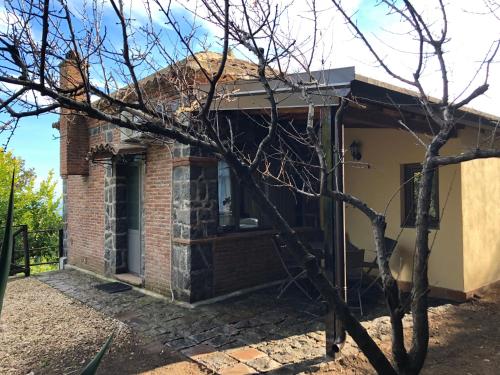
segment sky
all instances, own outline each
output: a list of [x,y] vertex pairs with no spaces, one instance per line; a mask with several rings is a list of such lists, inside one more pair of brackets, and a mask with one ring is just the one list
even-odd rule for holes
[[[486,14],[475,14],[469,8],[471,3],[464,0],[449,1],[448,14],[450,40],[447,45],[446,57],[450,67],[452,94],[458,95],[468,84],[463,77],[470,77],[470,73],[476,69],[487,52],[492,40],[500,38],[500,21]],[[318,2],[318,23],[321,33],[314,55],[313,68],[329,68],[345,66],[356,66],[356,72],[396,84],[374,61],[359,39],[354,39],[339,14],[335,14],[330,2]],[[407,74],[413,65],[414,57],[411,51],[415,44],[408,38],[406,29],[397,17],[387,15],[386,10],[380,7],[374,8],[375,0],[354,0],[349,2],[349,11],[356,12],[357,22],[377,48],[384,51],[382,55],[385,61],[397,67],[398,73]],[[59,118],[55,113],[34,118],[26,118],[21,121],[7,148],[25,160],[27,167],[34,168],[39,179],[45,178],[51,169],[59,174],[59,132],[51,126]],[[311,47],[311,36],[305,31],[312,25],[310,19],[310,7],[304,1],[280,0],[281,4],[289,4],[286,15],[281,26],[283,36],[294,35],[306,51]],[[500,99],[500,75],[498,63],[492,65],[490,76],[491,89],[484,97],[472,103],[472,107],[488,112],[500,115],[498,103]],[[147,20],[147,15],[140,1],[125,0],[134,22],[139,25]],[[425,88],[434,95],[439,94],[440,90],[436,77],[437,69],[431,65],[423,79]],[[196,9],[196,0],[183,1],[174,10],[185,27],[188,21],[192,18],[187,10]],[[435,6],[436,1],[420,0],[416,3],[424,12],[424,16],[435,20],[439,14]],[[220,31],[212,25],[202,22],[202,31],[208,33],[213,47],[217,50]],[[111,8],[105,6],[102,24],[110,28],[116,27],[115,19],[111,17]],[[71,0],[70,5],[76,12],[83,4],[83,0]],[[153,22],[161,28],[164,24],[157,12],[153,12]],[[478,75],[474,84],[480,84],[485,77]],[[0,138],[0,145],[5,144],[5,133]],[[240,56],[248,56],[247,52],[239,50]],[[436,22],[431,27],[439,28],[440,24]],[[173,31],[165,28],[166,36]],[[300,69],[292,64],[289,69]]]

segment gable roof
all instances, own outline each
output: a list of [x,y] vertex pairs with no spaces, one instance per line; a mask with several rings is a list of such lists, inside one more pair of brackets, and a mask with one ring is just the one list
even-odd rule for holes
[[[190,72],[195,74],[203,83],[207,83],[205,74],[210,78],[215,76],[218,70],[222,60],[222,54],[210,51],[197,52],[193,55],[178,61],[152,74],[141,81],[142,83],[146,83],[155,78],[168,76],[175,74]],[[236,58],[231,52],[227,57],[225,68],[220,80],[222,82],[241,80],[258,79],[258,65],[252,62]]]
[[[170,65],[151,74],[138,82],[146,95],[157,101],[168,100],[177,97],[181,94],[187,96],[195,95],[193,90],[200,89],[201,93],[204,86],[208,85],[209,80],[206,78],[212,78],[217,74],[222,58],[222,54],[210,51],[204,51],[175,62]],[[228,54],[224,71],[219,81],[220,84],[230,82],[239,81],[258,80],[258,65],[252,62],[236,58],[233,54]],[[132,101],[136,100],[135,88],[131,82],[130,84],[117,90],[110,95],[124,101]],[[105,100],[99,98],[96,103],[107,105]],[[272,69],[267,69],[266,73],[270,75],[273,74]]]

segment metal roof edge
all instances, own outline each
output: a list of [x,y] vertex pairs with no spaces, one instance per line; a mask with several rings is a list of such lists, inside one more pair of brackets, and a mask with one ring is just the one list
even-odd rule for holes
[[[354,80],[378,87],[380,88],[389,90],[416,98],[420,98],[420,93],[414,90],[409,89],[389,83],[379,80],[368,77],[360,74],[355,74]],[[500,117],[486,112],[477,110],[471,107],[466,106],[459,109],[459,111],[489,120],[495,122],[500,122]],[[439,103],[440,99],[430,96],[427,98],[433,103]]]

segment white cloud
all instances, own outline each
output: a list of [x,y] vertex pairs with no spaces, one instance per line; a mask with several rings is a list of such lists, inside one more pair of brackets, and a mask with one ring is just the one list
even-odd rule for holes
[[[53,103],[53,99],[47,96],[43,96],[39,93],[32,90],[27,91],[27,92],[20,96],[20,101],[24,102],[29,105],[34,106],[36,105],[41,106],[45,106]],[[21,86],[9,83],[2,82],[0,85],[0,92],[3,94],[1,95],[6,97],[11,95],[18,91],[21,87]]]
[[7,11],[4,6],[0,6],[0,33],[6,34],[9,30],[10,29],[10,25],[17,23],[19,21],[16,15],[12,13]]
[[[445,58],[447,63],[451,99],[457,98],[465,91],[465,96],[484,81],[484,72],[474,77],[493,42],[500,37],[500,21],[487,12],[480,2],[472,2],[465,0],[457,0],[446,4],[448,23],[448,40],[445,46]],[[399,85],[404,85],[388,75],[375,60],[360,39],[354,37],[339,13],[334,10],[331,2],[316,2],[318,37],[314,54],[312,68],[316,69],[349,66],[355,66],[358,73]],[[375,6],[376,1],[370,2],[358,0],[344,3],[349,14],[357,11],[358,23],[365,32],[385,62],[401,75],[410,78],[416,65],[417,44],[409,33],[409,27],[396,16],[389,16],[385,10]],[[277,0],[273,2],[286,10],[279,22],[279,30],[276,38],[284,42],[293,39],[304,53],[302,60],[307,61],[312,50],[312,31],[314,27],[310,1]],[[500,75],[498,63],[490,65],[490,88],[486,94],[472,102],[471,106],[484,111],[500,114],[497,103],[500,97]],[[442,90],[439,67],[437,60],[427,62],[422,79],[425,90],[433,96],[441,96]],[[415,3],[424,18],[428,20],[432,31],[437,33],[442,29],[441,12],[435,1],[422,0]],[[194,13],[207,17],[199,0],[179,2]],[[204,24],[219,40],[223,32],[216,26],[205,22]],[[301,70],[300,65],[292,61],[288,67],[289,71]],[[248,57],[252,57],[250,53],[240,48],[241,52]]]
[[[166,19],[159,5],[154,0],[122,0],[123,8],[124,12],[128,18],[137,26],[149,21],[150,20],[157,25],[162,27],[171,28],[166,24]],[[111,2],[108,0],[103,0],[105,1],[99,2],[105,9],[110,10],[114,12]],[[70,0],[73,4],[73,9],[81,9],[83,0]],[[174,8],[178,8],[180,6],[174,1],[172,3]],[[161,2],[162,6],[166,7],[168,2]],[[119,7],[119,0],[114,1]]]
[[[460,95],[469,84],[487,53],[493,42],[499,38],[500,21],[484,11],[481,7],[480,2],[468,2],[464,0],[457,0],[447,5],[448,31],[448,41],[445,46],[445,57],[448,69],[450,84],[450,95],[452,99]],[[411,78],[412,68],[416,67],[416,55],[402,52],[414,52],[418,51],[416,44],[407,33],[408,28],[395,17],[385,17],[379,19],[378,24],[370,24],[370,30],[367,34],[377,49],[384,58],[384,62],[393,67],[397,73]],[[350,65],[356,65],[356,72],[375,78],[401,85],[402,84],[388,76],[378,64],[374,63],[374,59],[360,40],[342,40],[337,37],[333,41],[336,51],[342,51],[342,59],[335,61],[335,66]],[[489,77],[490,87],[487,94],[472,102],[471,106],[484,111],[499,114],[498,103],[500,96],[500,73],[498,63],[500,56],[498,56],[495,64],[491,64]],[[422,80],[424,87],[431,95],[440,96],[442,91],[440,72],[436,60],[427,65]],[[425,18],[430,20],[433,28],[439,31],[442,26],[440,22],[440,10],[436,8],[436,3],[428,0],[423,0],[416,3]],[[473,80],[466,93],[470,93],[474,88],[483,83],[485,77],[483,72]],[[366,29],[368,25],[363,24],[361,19],[360,26]],[[390,34],[387,30],[395,32]]]

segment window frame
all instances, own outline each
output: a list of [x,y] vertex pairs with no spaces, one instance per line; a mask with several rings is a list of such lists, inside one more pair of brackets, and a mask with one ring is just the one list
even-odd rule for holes
[[[402,186],[400,195],[401,197],[401,228],[416,228],[416,207],[413,207],[416,201],[415,192],[415,179],[412,177],[417,173],[422,171],[422,167],[421,163],[409,163],[401,165],[401,186]],[[439,193],[439,169],[435,170],[433,185],[431,195],[431,205],[434,204],[434,210],[437,216],[429,216],[429,229],[440,229],[440,216]]]
[[[233,231],[235,226],[234,222],[236,221],[236,212],[235,214],[236,200],[237,198],[234,191],[234,181],[233,174],[230,168],[224,160],[218,160],[217,167],[217,232],[226,232]],[[224,168],[228,170],[229,184],[229,196],[230,200],[229,202],[230,214],[233,224],[221,225],[221,219],[220,190],[221,168],[221,164],[224,164]]]
[[[217,206],[217,233],[221,234],[232,233],[239,233],[257,231],[263,231],[273,229],[272,224],[268,223],[261,219],[261,214],[259,217],[259,225],[255,227],[241,227],[241,214],[243,197],[245,193],[244,188],[238,181],[232,170],[229,168],[230,177],[231,207],[232,221],[233,223],[229,225],[221,225],[219,206],[220,204],[219,195],[218,193]],[[218,180],[217,183],[219,188],[219,169],[222,163],[227,164],[224,160],[220,159],[217,164],[217,176]],[[304,208],[302,203],[297,205],[297,209],[300,209],[304,216]],[[269,193],[267,184],[266,186],[264,183],[262,187],[267,194]]]
[[240,225],[240,214],[242,197],[243,193],[242,191],[243,187],[239,183],[233,172],[223,159],[218,160],[217,169],[218,183],[219,185],[219,169],[221,164],[225,164],[229,171],[230,188],[231,200],[230,199],[231,208],[232,224],[226,225],[221,225],[220,220],[220,202],[218,198],[217,203],[218,207],[217,212],[217,232],[221,234],[255,231],[260,231],[269,229],[272,227],[259,224],[257,227],[241,228]]

